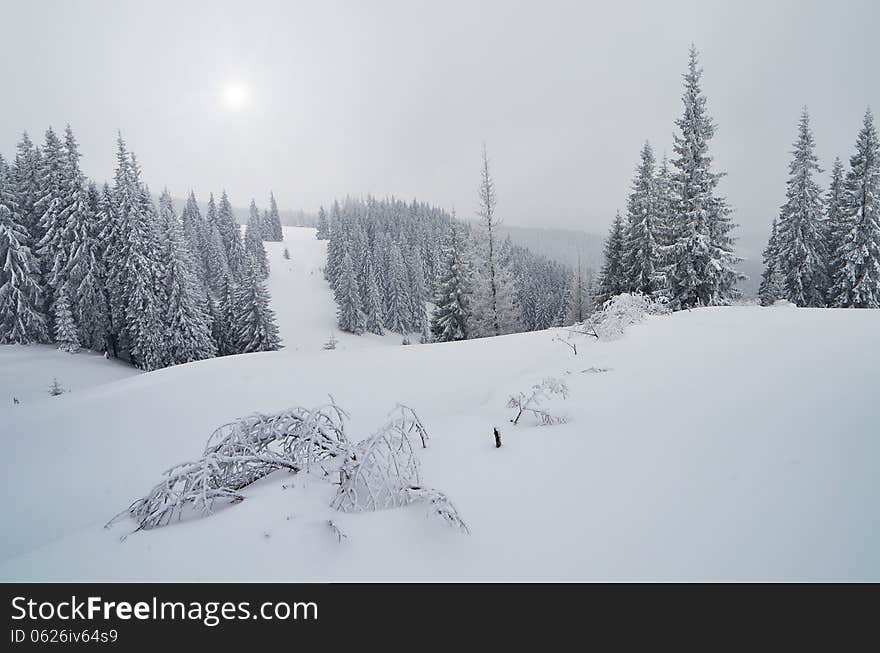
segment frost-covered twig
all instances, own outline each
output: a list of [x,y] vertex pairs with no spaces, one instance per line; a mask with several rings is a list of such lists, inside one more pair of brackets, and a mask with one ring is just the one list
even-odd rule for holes
[[424,502],[428,504],[430,514],[440,517],[443,520],[449,525],[458,529],[467,534],[470,532],[467,525],[458,513],[456,508],[444,493],[435,489],[412,486],[404,490],[412,502]]
[[566,383],[559,378],[547,377],[540,383],[533,385],[529,393],[521,392],[510,396],[507,407],[517,409],[517,415],[510,421],[516,425],[523,414],[527,412],[539,419],[542,425],[560,424],[566,421],[564,417],[554,415],[541,408],[542,404],[550,399],[553,394],[561,395],[563,399],[567,398],[569,390]]
[[332,534],[336,536],[339,542],[341,543],[343,539],[347,539],[347,534],[340,529],[336,523],[332,520],[327,520],[328,527],[330,528]]
[[574,355],[577,356],[577,343],[570,339],[564,339],[558,335],[554,339],[554,340],[562,343],[569,347],[573,352]]

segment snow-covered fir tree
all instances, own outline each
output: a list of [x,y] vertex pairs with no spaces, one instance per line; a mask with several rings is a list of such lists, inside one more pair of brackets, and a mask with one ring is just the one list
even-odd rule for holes
[[206,286],[219,293],[225,286],[226,281],[231,274],[226,252],[219,227],[219,217],[212,192],[209,197],[204,225],[203,245],[204,269]]
[[75,320],[79,330],[79,341],[83,347],[97,351],[106,351],[108,347],[109,319],[109,308],[106,290],[107,269],[104,258],[104,244],[102,240],[105,219],[108,213],[105,194],[91,183],[86,190],[86,208],[82,211],[72,211],[73,250],[71,254],[68,286],[75,312]]
[[216,347],[211,336],[211,325],[207,306],[204,302],[201,287],[195,274],[195,267],[183,233],[183,229],[175,213],[170,195],[166,189],[159,198],[159,224],[161,247],[160,263],[165,301],[165,314],[164,365],[180,364],[213,357],[216,353]]
[[67,169],[67,159],[62,141],[51,127],[46,131],[39,174],[39,196],[35,206],[38,216],[39,241],[35,245],[35,253],[39,259],[43,276],[42,283],[47,310],[50,314],[50,319],[54,319],[51,308],[54,303],[54,296],[67,281],[67,266],[70,247],[70,233],[66,228],[66,222],[63,213],[65,198],[68,190]]
[[318,240],[329,240],[330,234],[329,221],[325,210],[323,206],[320,206],[318,211],[317,228],[316,236]]
[[784,278],[781,273],[779,266],[777,219],[772,220],[771,234],[766,247],[763,252],[763,261],[764,269],[758,292],[758,297],[761,305],[768,306],[785,297]]
[[618,211],[604,246],[604,263],[597,279],[597,286],[594,299],[597,309],[614,296],[628,291],[628,286],[625,274],[624,263],[625,237],[623,219]]
[[270,305],[270,297],[263,280],[258,262],[248,254],[244,274],[235,289],[233,297],[234,313],[234,323],[233,336],[238,353],[246,353],[277,350],[281,348],[281,342],[273,310]]
[[365,287],[365,292],[362,297],[363,305],[363,311],[365,318],[364,327],[365,331],[379,335],[383,335],[385,318],[384,313],[384,308],[379,289],[375,267],[372,256],[368,251],[365,259],[364,276],[366,280]]
[[825,233],[827,274],[829,282],[827,301],[832,306],[835,300],[832,289],[836,279],[840,278],[844,263],[841,254],[842,245],[848,232],[845,206],[846,198],[844,165],[838,156],[832,164],[830,181],[825,200]]
[[470,301],[473,280],[470,258],[467,249],[467,240],[460,224],[453,216],[444,245],[434,300],[435,307],[431,317],[431,332],[435,340],[441,342],[464,340],[468,338],[470,317]]
[[426,303],[428,299],[425,281],[425,271],[421,252],[419,248],[413,248],[411,254],[405,261],[409,291],[409,298],[411,310],[410,324],[412,325],[412,330],[420,332],[423,336],[427,336],[427,322]]
[[387,281],[388,299],[385,317],[385,324],[388,329],[396,333],[405,334],[413,331],[412,316],[412,304],[408,284],[407,274],[400,247],[396,242],[391,246],[389,268],[387,272]]
[[777,264],[784,283],[784,298],[799,306],[821,307],[825,305],[828,286],[826,263],[827,252],[824,237],[823,215],[824,211],[822,193],[814,177],[820,170],[815,152],[815,141],[810,127],[808,110],[804,107],[799,121],[798,136],[793,148],[787,184],[786,201],[781,210],[778,223],[776,250]]
[[235,218],[233,209],[224,189],[221,195],[217,215],[217,225],[224,247],[228,267],[231,275],[237,279],[243,274],[245,266],[245,250],[242,241],[240,228]]
[[[90,306],[79,306],[80,286],[88,275],[87,284],[92,287],[84,289],[87,295],[100,295],[103,272],[98,241],[97,215],[89,199],[89,191],[79,164],[80,156],[78,144],[69,124],[65,132],[64,141],[63,188],[58,209],[59,222],[63,226],[55,232],[55,226],[43,236],[47,251],[56,248],[52,277],[48,280],[56,292],[64,291],[67,304],[77,331],[81,333],[87,330],[92,332],[88,345],[94,344],[91,340],[103,341],[103,334],[94,332],[106,314],[106,308],[100,301]],[[86,327],[79,322],[84,315],[92,323]]]
[[715,193],[721,174],[712,171],[709,143],[715,132],[715,124],[706,111],[706,100],[700,85],[702,72],[698,64],[698,53],[692,45],[689,55],[688,72],[684,75],[683,116],[675,121],[679,131],[674,137],[674,152],[672,186],[674,201],[674,231],[669,251],[668,284],[673,307],[679,309],[703,306],[728,304],[739,295],[735,285],[743,277],[734,267],[739,261],[734,252],[734,239],[731,233],[734,226],[729,217],[730,209],[724,199]]
[[[184,234],[193,259],[195,270],[201,283],[207,283],[209,276],[207,269],[207,239],[210,232],[208,221],[201,213],[197,200],[192,189],[188,196],[180,217]],[[209,211],[212,207],[216,215],[216,208],[213,204],[213,195],[209,204]]]
[[42,233],[39,229],[39,217],[36,206],[40,196],[40,175],[42,167],[42,157],[40,151],[31,140],[27,132],[23,132],[21,141],[17,144],[14,164],[10,173],[13,185],[13,191],[16,197],[21,223],[28,233],[29,241],[28,246],[33,250],[33,245],[40,240]]
[[16,196],[17,185],[4,161],[0,158],[0,344],[22,344],[48,342],[49,332],[42,306],[39,265],[28,244],[30,240],[23,218],[18,212]]
[[343,255],[334,287],[334,293],[337,305],[337,324],[341,330],[356,334],[362,334],[365,328],[366,322],[362,309],[362,302],[359,289],[359,282],[354,270],[351,256],[347,252]]
[[850,168],[846,176],[843,209],[844,228],[838,252],[840,264],[831,294],[835,306],[849,308],[880,308],[880,144],[870,108],[865,114],[862,127],[857,138],[856,151],[850,159]]
[[659,165],[655,179],[655,215],[656,235],[659,246],[658,252],[659,269],[655,270],[662,278],[660,285],[664,293],[668,294],[669,284],[668,274],[671,251],[674,240],[674,225],[675,205],[672,181],[672,175],[667,156],[664,154]]
[[481,177],[478,191],[479,199],[479,227],[476,247],[474,248],[476,280],[472,306],[472,319],[471,335],[477,337],[502,335],[515,332],[518,328],[518,315],[514,304],[511,274],[502,263],[500,253],[500,220],[496,213],[497,199],[494,182],[490,172],[488,155],[484,145],[482,153]]
[[255,264],[261,279],[265,279],[268,275],[268,261],[266,252],[263,242],[262,229],[263,231],[263,221],[259,211],[253,199],[250,204],[249,215],[244,241],[244,246],[246,254],[253,258]]
[[640,153],[641,160],[632,182],[632,189],[628,199],[623,266],[628,290],[650,295],[661,289],[665,277],[660,270],[660,226],[657,213],[657,192],[655,176],[655,159],[651,145],[646,141]]
[[270,192],[270,206],[265,216],[263,227],[263,239],[267,241],[278,242],[283,241],[283,234],[280,216],[274,193]]
[[57,293],[53,304],[54,326],[54,340],[57,345],[59,350],[70,353],[74,353],[80,349],[80,344],[78,334],[78,330],[73,315],[67,293],[67,287],[63,285]]
[[163,301],[159,262],[160,257],[155,211],[147,190],[140,181],[140,171],[134,156],[130,155],[120,134],[118,140],[117,163],[113,192],[114,227],[109,236],[106,255],[109,269],[108,284],[112,321],[113,339],[117,341],[114,350],[120,355],[126,356],[138,367],[147,371],[161,368],[164,360],[163,345]]
[[235,330],[236,317],[235,294],[235,286],[229,276],[223,282],[215,310],[216,317],[212,325],[212,336],[219,356],[224,356],[242,353],[239,349],[239,344],[236,339]]

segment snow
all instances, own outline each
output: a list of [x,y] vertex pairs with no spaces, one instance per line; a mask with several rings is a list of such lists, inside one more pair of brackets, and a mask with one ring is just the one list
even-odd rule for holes
[[138,370],[118,360],[106,359],[101,355],[93,352],[82,350],[74,354],[59,351],[56,346],[45,345],[41,346],[0,345],[0,418],[13,409],[15,397],[21,402],[53,401],[58,397],[48,397],[48,390],[55,377],[66,391],[77,393],[86,388],[119,380],[139,374]]
[[[649,318],[612,343],[578,335],[578,356],[555,339],[555,330],[456,343],[398,346],[400,336],[339,336],[339,349],[322,350],[333,323],[333,299],[320,272],[325,246],[310,229],[285,228],[285,243],[267,243],[271,268],[270,286],[285,350],[214,359],[106,382],[51,399],[27,401],[2,414],[0,476],[8,500],[0,504],[0,580],[346,581],[391,580],[880,580],[880,436],[880,403],[876,399],[880,370],[880,311],[744,307],[702,309]],[[130,520],[105,529],[104,523],[150,489],[171,464],[198,458],[212,429],[240,415],[323,404],[329,392],[352,416],[348,434],[354,441],[369,436],[399,400],[415,409],[431,436],[428,449],[418,449],[424,483],[447,494],[470,529],[468,536],[427,515],[421,504],[381,512],[339,513],[328,507],[337,489],[319,475],[277,473],[244,490],[247,500],[208,516],[133,535]],[[507,398],[550,376],[564,379],[571,392],[563,404],[568,423],[553,426],[511,425]],[[495,449],[492,426],[502,429],[503,448]],[[330,520],[348,536],[341,540],[327,524]],[[280,258],[284,245],[290,249],[290,263]]]

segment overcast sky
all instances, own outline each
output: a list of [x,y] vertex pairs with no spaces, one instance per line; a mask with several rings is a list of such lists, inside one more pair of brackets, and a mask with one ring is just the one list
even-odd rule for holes
[[[880,107],[880,3],[779,1],[541,2],[434,1],[366,2],[220,2],[63,2],[2,0],[0,76],[0,150],[9,158],[23,129],[40,142],[46,127],[71,123],[82,145],[85,172],[99,181],[112,176],[117,128],[140,158],[147,181],[155,191],[166,185],[178,197],[192,188],[200,195],[226,187],[234,204],[244,207],[253,195],[261,205],[271,187],[283,208],[315,209],[335,196],[367,193],[423,199],[470,217],[475,207],[481,141],[487,142],[498,189],[500,213],[510,225],[543,225],[605,232],[616,208],[622,209],[642,142],[649,138],[659,155],[670,150],[674,119],[680,114],[681,77],[692,40],[701,52],[709,110],[719,125],[713,148],[718,168],[730,173],[721,186],[736,210],[746,247],[763,236],[783,197],[788,158],[802,104],[810,105],[821,164],[827,169],[835,155],[848,159],[866,106]],[[233,84],[246,90],[246,98],[227,97]]]

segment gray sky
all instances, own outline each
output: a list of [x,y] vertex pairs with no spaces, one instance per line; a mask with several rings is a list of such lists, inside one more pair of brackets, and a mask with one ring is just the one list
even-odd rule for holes
[[[82,145],[86,173],[100,180],[112,175],[117,127],[139,157],[153,190],[166,186],[179,197],[192,188],[201,196],[226,186],[235,205],[245,206],[253,195],[261,205],[272,187],[282,207],[313,210],[336,195],[369,193],[423,199],[470,217],[476,204],[480,143],[487,141],[498,189],[500,213],[510,225],[544,225],[605,232],[615,209],[622,209],[642,142],[649,138],[659,155],[670,150],[673,121],[680,113],[681,78],[691,40],[701,49],[709,108],[719,127],[714,143],[717,165],[730,174],[721,187],[735,208],[745,249],[755,249],[783,198],[788,158],[801,105],[810,106],[821,162],[827,170],[834,155],[849,158],[866,105],[880,109],[880,4],[870,0],[842,2],[769,1],[555,2],[420,1],[380,2],[218,2],[35,2],[0,0],[3,96],[0,106],[0,151],[9,156],[23,128],[39,141],[47,125],[71,123]],[[246,105],[232,110],[223,97],[233,81],[248,88]]]

